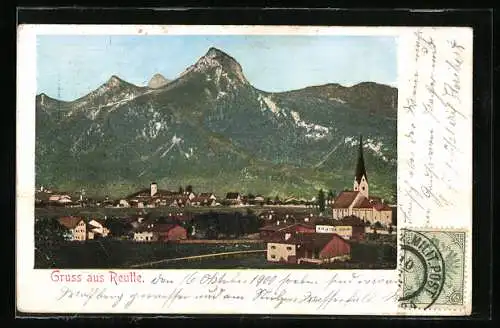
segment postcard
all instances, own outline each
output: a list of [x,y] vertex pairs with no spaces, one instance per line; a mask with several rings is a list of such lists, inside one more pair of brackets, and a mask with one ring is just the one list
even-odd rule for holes
[[438,316],[470,315],[472,288],[472,28],[439,27],[241,26],[19,25],[18,30],[16,225],[17,309],[20,313],[147,314],[409,315]]

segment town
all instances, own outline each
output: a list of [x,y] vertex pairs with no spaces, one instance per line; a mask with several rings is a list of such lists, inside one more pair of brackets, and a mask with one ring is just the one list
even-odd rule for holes
[[[39,187],[35,194],[36,219],[35,226],[35,255],[39,266],[74,266],[101,267],[106,264],[121,267],[176,267],[183,268],[190,263],[197,265],[224,262],[231,263],[238,267],[250,267],[261,266],[272,269],[273,265],[294,266],[364,268],[390,267],[396,265],[396,206],[379,197],[370,194],[368,177],[363,156],[363,143],[360,135],[359,150],[352,188],[338,192],[320,190],[317,196],[307,199],[268,197],[231,191],[220,197],[209,191],[197,192],[193,186],[180,187],[175,191],[163,189],[154,181],[149,186],[120,199],[105,197],[101,199],[89,199],[83,190],[76,194]],[[104,260],[95,254],[102,251]],[[64,254],[62,244],[69,250]],[[61,245],[53,246],[58,239]],[[132,254],[139,254],[135,260]]]

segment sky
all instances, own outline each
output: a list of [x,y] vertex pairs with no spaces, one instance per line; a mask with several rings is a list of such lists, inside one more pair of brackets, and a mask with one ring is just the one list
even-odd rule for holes
[[171,80],[175,78],[207,52],[210,47],[215,47],[229,54],[239,62],[248,81],[255,87],[264,91],[277,92],[330,83],[337,83],[347,86],[366,81],[376,82],[396,86],[397,74],[397,41],[395,37],[383,36],[262,36],[227,35],[208,36],[204,35],[134,36],[119,35],[107,36],[84,36],[80,35],[70,36],[45,35],[37,37],[37,93],[44,93],[51,97],[64,100],[73,100],[85,95],[107,81],[113,74],[135,85],[145,85],[156,72]]

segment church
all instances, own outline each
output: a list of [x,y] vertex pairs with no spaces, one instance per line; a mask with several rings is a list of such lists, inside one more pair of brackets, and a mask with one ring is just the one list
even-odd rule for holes
[[388,226],[393,224],[393,210],[384,200],[379,197],[373,196],[369,194],[369,184],[363,154],[363,145],[362,138],[360,135],[359,146],[359,151],[353,185],[353,190],[342,191],[335,199],[332,205],[333,211],[333,218],[338,220],[348,216],[355,216],[366,222],[372,224],[378,222],[384,226]]

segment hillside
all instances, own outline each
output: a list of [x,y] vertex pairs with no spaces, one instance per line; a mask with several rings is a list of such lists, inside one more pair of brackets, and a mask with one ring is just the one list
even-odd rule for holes
[[163,188],[176,189],[191,183],[198,190],[213,191],[221,195],[230,190],[275,195],[315,196],[318,188],[339,190],[352,187],[358,135],[362,134],[365,141],[365,159],[372,191],[390,200],[396,181],[396,109],[397,89],[367,81],[351,87],[331,84],[278,93],[271,93],[256,89],[247,80],[240,65],[235,59],[218,49],[210,48],[207,53],[175,79],[170,81],[160,76],[154,76],[148,86],[135,86],[114,75],[90,94],[70,102],[59,101],[41,93],[36,100],[37,131],[36,166],[37,185],[42,184],[70,190],[85,188],[91,193],[123,195],[154,180]]

